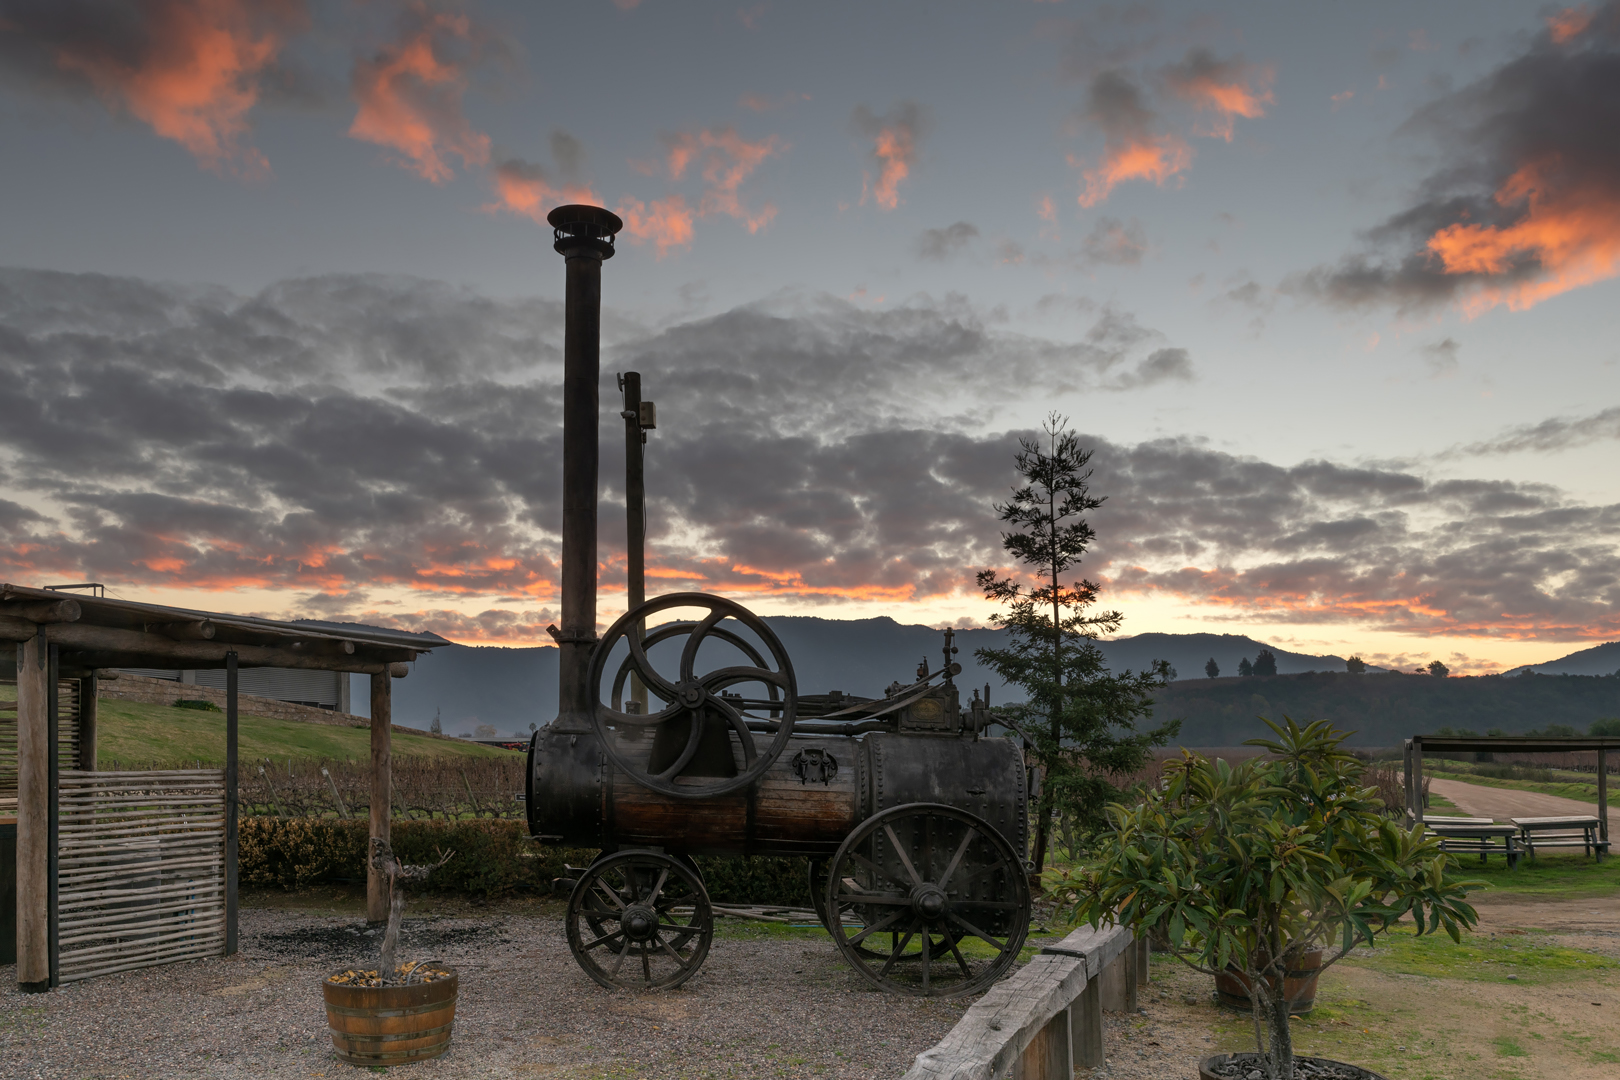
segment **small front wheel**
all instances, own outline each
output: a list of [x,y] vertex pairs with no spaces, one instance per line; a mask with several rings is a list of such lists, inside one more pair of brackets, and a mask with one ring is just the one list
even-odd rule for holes
[[712,939],[713,917],[708,895],[695,869],[684,861],[660,852],[631,850],[616,853],[597,860],[579,879],[570,896],[566,925],[570,951],[589,977],[609,989],[669,989],[680,985],[695,974],[706,957]]

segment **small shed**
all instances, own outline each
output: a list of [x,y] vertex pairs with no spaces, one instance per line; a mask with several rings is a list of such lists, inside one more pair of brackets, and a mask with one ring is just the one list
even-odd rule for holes
[[[20,989],[42,992],[61,981],[64,955],[78,957],[78,977],[198,955],[197,948],[232,954],[237,950],[237,813],[238,673],[246,667],[360,673],[371,676],[371,837],[389,840],[391,679],[404,677],[416,656],[448,642],[438,636],[377,628],[286,622],[0,584],[0,641],[16,643],[14,665],[0,656],[0,680],[15,673],[16,971]],[[109,775],[95,771],[97,676],[108,668],[221,670],[227,692],[225,769]],[[125,865],[141,844],[200,873],[217,873],[217,900],[199,900],[195,883],[175,886],[154,869],[142,885]],[[387,918],[387,885],[368,867],[367,911],[373,921]],[[207,910],[210,934],[169,928],[175,911]],[[0,783],[0,802],[12,794]],[[78,891],[63,896],[66,880]],[[74,933],[63,936],[64,918]]]

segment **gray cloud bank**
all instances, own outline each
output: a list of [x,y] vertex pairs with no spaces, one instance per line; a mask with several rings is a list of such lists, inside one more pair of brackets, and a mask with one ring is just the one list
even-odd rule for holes
[[1365,249],[1296,277],[1287,288],[1348,308],[1387,303],[1401,310],[1416,310],[1471,297],[1481,303],[1528,307],[1550,295],[1609,276],[1620,240],[1620,53],[1620,3],[1611,2],[1593,10],[1571,9],[1565,14],[1590,16],[1562,30],[1550,26],[1529,40],[1523,52],[1476,82],[1444,96],[1417,112],[1402,130],[1438,150],[1440,164],[1421,184],[1410,204],[1365,234]]
[[[0,377],[9,392],[0,430],[0,578],[22,582],[102,579],[125,587],[252,585],[286,591],[288,610],[389,620],[470,640],[540,635],[555,591],[561,311],[550,301],[498,301],[431,282],[340,275],[282,282],[252,297],[103,276],[0,270]],[[661,417],[648,454],[655,589],[694,587],[829,603],[848,598],[918,600],[969,588],[974,570],[1003,561],[992,503],[1008,494],[1019,431],[992,431],[997,410],[1066,392],[1126,392],[1192,376],[1190,356],[1119,310],[1103,309],[1084,339],[1063,343],[1014,333],[957,296],[876,311],[822,296],[786,295],[656,331],[607,317],[603,385],[603,584],[615,581],[623,534],[616,480],[623,462],[610,373],[638,369]],[[1588,507],[1548,487],[1492,481],[1431,481],[1413,472],[1309,462],[1289,468],[1245,459],[1181,438],[1126,446],[1095,437],[1101,544],[1086,570],[1119,586],[1170,592],[1246,618],[1577,640],[1620,630],[1619,507]],[[377,610],[367,591],[404,586],[421,603]],[[519,606],[461,615],[467,604]]]

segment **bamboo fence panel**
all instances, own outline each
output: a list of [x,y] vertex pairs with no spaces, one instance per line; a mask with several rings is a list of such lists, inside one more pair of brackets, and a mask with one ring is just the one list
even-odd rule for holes
[[[14,678],[0,679],[0,816],[8,817],[17,814],[18,764],[18,723],[16,682]],[[78,767],[79,739],[79,684],[77,680],[60,680],[58,686],[58,743],[60,768],[69,769]]]
[[219,769],[152,772],[90,772],[63,769],[59,781],[58,978],[63,983],[145,966],[223,955],[225,943],[224,771]]

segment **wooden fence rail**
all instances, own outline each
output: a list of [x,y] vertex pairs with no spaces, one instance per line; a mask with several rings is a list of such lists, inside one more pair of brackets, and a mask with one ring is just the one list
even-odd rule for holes
[[1070,1080],[1076,1068],[1093,1068],[1104,1063],[1102,1012],[1136,1010],[1138,981],[1147,981],[1148,952],[1146,939],[1136,940],[1127,928],[1100,929],[1082,928],[1046,949],[978,1000],[941,1042],[919,1055],[903,1080]]
[[60,774],[58,803],[60,818],[57,938],[59,982],[67,982],[139,967],[223,954],[225,947],[225,771],[91,772],[64,769]]

